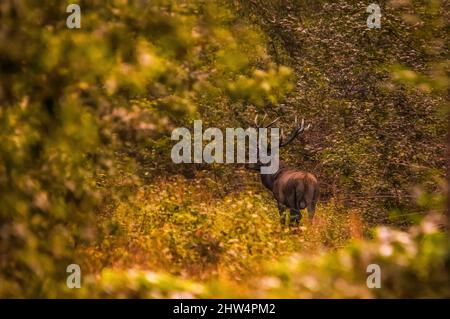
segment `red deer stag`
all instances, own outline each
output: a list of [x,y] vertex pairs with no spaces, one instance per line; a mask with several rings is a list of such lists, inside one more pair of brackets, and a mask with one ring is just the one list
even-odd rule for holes
[[[272,192],[277,202],[281,224],[285,225],[285,211],[286,207],[290,209],[290,224],[297,226],[301,218],[300,210],[307,208],[310,223],[312,221],[315,213],[315,209],[319,194],[319,185],[316,177],[311,173],[291,168],[280,161],[279,170],[273,174],[261,174],[261,181],[264,186]],[[283,148],[293,141],[303,132],[309,129],[310,125],[304,127],[304,119],[299,126],[296,116],[294,129],[287,139],[284,139],[283,130],[281,130],[280,137],[279,148]],[[246,166],[250,169],[259,171],[262,164],[259,160],[256,164],[249,164]],[[255,128],[259,131],[260,126],[258,122],[258,115],[255,118]],[[262,127],[267,128],[277,122],[278,118],[269,124]]]

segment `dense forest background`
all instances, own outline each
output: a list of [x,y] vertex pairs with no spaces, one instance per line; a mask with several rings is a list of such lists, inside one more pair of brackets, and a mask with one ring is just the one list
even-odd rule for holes
[[[252,0],[242,1],[80,1],[81,29],[66,28],[68,1],[5,1],[0,4],[0,297],[201,297],[274,297],[278,298],[343,297],[450,297],[450,260],[446,210],[448,185],[446,181],[449,79],[448,42],[449,3],[445,1],[394,0],[377,2],[381,8],[381,29],[367,29],[367,1]],[[260,184],[258,175],[235,164],[174,164],[170,158],[172,130],[177,127],[192,127],[193,120],[202,119],[204,127],[248,127],[257,113],[273,118],[282,116],[281,126],[289,130],[296,114],[306,119],[313,127],[280,155],[290,165],[314,173],[320,181],[321,194],[314,224],[308,224],[305,217],[300,228],[281,227],[273,196]],[[82,289],[69,289],[66,285],[67,265],[79,264],[82,271]],[[382,272],[381,289],[369,289],[366,284],[368,264],[379,264]]]

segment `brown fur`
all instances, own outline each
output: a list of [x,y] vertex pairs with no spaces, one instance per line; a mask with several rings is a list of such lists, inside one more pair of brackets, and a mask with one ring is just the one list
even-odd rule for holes
[[292,223],[298,224],[301,217],[300,210],[305,209],[308,211],[309,220],[312,221],[315,213],[315,209],[319,195],[319,185],[316,177],[311,173],[290,168],[289,168],[281,164],[279,170],[273,174],[261,174],[261,180],[263,185],[272,192],[277,202],[280,214],[281,221],[284,225],[285,216],[284,211],[286,207],[290,209],[291,214],[290,219]]

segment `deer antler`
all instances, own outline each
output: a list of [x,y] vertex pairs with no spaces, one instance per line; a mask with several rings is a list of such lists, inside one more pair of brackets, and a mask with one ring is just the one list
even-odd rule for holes
[[[280,118],[281,117],[277,117],[277,118],[268,124],[261,127],[265,128],[268,128],[277,122]],[[260,124],[258,123],[258,119],[259,115],[256,115],[255,118],[254,122],[255,124],[255,128],[259,129],[260,128],[261,128]],[[261,122],[263,124],[267,116],[267,114],[264,114],[264,116]]]
[[285,146],[287,145],[294,140],[297,136],[304,131],[308,130],[311,126],[311,124],[309,124],[305,127],[304,123],[304,119],[302,119],[300,127],[298,124],[298,118],[299,117],[295,116],[295,128],[292,132],[288,139],[285,142],[284,137],[283,130],[281,130],[280,142],[279,146],[280,148]]
[[[308,124],[305,128],[305,121],[303,118],[299,126],[298,120],[298,116],[295,116],[294,127],[295,127],[289,137],[285,140],[283,129],[280,130],[280,142],[279,146],[280,148],[285,146],[289,144],[290,143],[303,132],[308,130],[311,126],[311,124]],[[254,127],[257,129],[264,127],[262,128],[268,128],[275,124],[280,118],[281,117],[277,117],[277,118],[266,125],[263,124],[266,118],[267,118],[267,114],[264,114],[264,116],[260,124],[258,120],[259,116],[260,115],[256,115],[254,121]]]

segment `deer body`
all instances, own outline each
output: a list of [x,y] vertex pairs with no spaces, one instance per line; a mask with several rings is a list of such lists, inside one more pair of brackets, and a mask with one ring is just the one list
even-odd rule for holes
[[285,224],[285,216],[284,212],[286,207],[290,209],[290,219],[291,223],[298,224],[301,218],[300,210],[307,208],[309,220],[312,220],[314,216],[316,204],[318,199],[319,193],[318,181],[314,175],[310,173],[289,168],[281,165],[278,171],[273,174],[261,174],[261,181],[264,186],[272,192],[277,202],[280,215],[281,223]]

